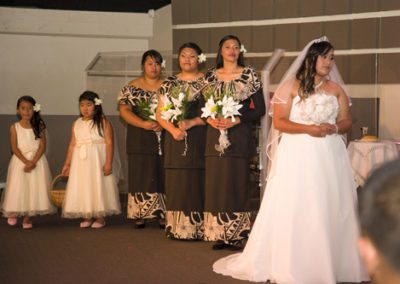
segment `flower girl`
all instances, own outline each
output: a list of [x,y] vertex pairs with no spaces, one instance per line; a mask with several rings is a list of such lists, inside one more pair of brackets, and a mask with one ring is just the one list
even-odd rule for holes
[[[89,91],[85,91],[79,98],[80,117],[73,123],[71,138],[65,163],[61,173],[69,177],[63,209],[62,216],[66,218],[84,218],[80,224],[80,228],[86,228],[90,226],[93,228],[101,228],[105,226],[105,215],[121,214],[116,176],[113,172],[113,130],[111,124],[104,115],[102,109],[102,102],[96,93]],[[92,218],[96,219],[92,224]]]
[[44,154],[46,147],[46,126],[40,115],[40,106],[31,96],[23,96],[17,100],[17,114],[20,120],[11,126],[10,131],[10,142],[13,154],[9,164],[6,187],[3,197],[1,208],[3,215],[8,218],[8,224],[12,226],[17,225],[17,217],[24,216],[22,226],[25,230],[32,228],[30,217],[36,215],[42,215],[56,212],[55,207],[50,203],[49,193],[51,176],[47,160]]

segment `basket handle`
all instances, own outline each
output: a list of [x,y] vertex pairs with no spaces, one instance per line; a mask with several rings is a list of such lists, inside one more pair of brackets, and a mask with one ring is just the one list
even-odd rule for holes
[[56,184],[63,179],[68,179],[68,176],[65,176],[61,174],[60,174],[55,177],[54,178],[51,184],[51,188],[53,189]]

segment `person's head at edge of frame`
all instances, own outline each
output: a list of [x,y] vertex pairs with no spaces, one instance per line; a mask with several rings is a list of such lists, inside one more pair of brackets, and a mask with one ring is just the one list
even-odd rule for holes
[[360,188],[359,205],[359,210],[360,222],[362,234],[358,242],[361,256],[372,279],[374,284],[391,284],[400,283],[400,159],[388,163],[375,171],[370,177],[363,188]]

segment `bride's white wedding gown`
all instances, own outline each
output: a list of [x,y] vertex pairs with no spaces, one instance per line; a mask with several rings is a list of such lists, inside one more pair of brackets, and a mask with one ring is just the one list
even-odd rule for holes
[[[263,200],[255,223],[244,251],[218,260],[213,267],[215,272],[245,280],[264,282],[268,280],[272,283],[287,284],[319,284],[343,282],[360,282],[369,280],[360,259],[356,244],[359,233],[356,212],[357,200],[356,189],[344,141],[340,135],[329,135],[320,138],[304,134],[287,134],[283,133],[278,148],[275,173],[268,182]],[[338,112],[338,103],[336,97],[324,94],[316,94],[299,104],[299,97],[294,98],[290,116],[291,121],[312,125],[317,119],[321,122],[335,123]]]

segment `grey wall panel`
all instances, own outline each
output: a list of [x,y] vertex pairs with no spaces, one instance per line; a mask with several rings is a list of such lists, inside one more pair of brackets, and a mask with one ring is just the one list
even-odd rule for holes
[[393,10],[400,9],[400,1],[398,0],[380,0],[380,2],[379,6],[380,10],[384,11],[389,10]]
[[231,20],[230,13],[230,1],[228,0],[219,0],[217,1],[213,0],[215,1],[210,1],[210,7],[209,11],[210,15],[210,22],[228,22]]
[[400,26],[400,17],[388,17],[390,18],[385,18],[381,19],[381,32],[380,47],[383,48],[400,47],[400,38],[399,34]]
[[300,0],[277,0],[275,1],[274,10],[274,14],[275,18],[292,18],[299,17],[299,5]]
[[[397,83],[398,85],[400,78],[400,54],[380,54],[379,57],[378,82],[381,84],[393,84]],[[398,95],[400,94],[395,94]]]
[[296,24],[287,24],[285,25],[281,25],[275,26],[274,37],[275,47],[279,47],[284,49],[288,51],[294,51],[298,50],[298,35],[299,37],[298,29],[298,25]]
[[210,12],[209,14],[210,7],[209,0],[201,0],[203,1],[195,0],[187,0],[188,3],[189,1],[189,11],[190,9],[189,18],[189,22],[192,23],[206,23],[210,21]]
[[252,13],[252,19],[257,20],[272,19],[274,16],[274,4],[275,0],[253,0],[252,7],[253,12]]
[[353,122],[351,130],[348,133],[348,141],[356,139],[360,139],[362,136],[361,127],[368,127],[368,134],[378,136],[379,126],[378,128],[379,106],[379,98],[352,98],[352,105],[350,109],[350,112],[352,116]]
[[303,17],[316,16],[323,15],[324,13],[324,1],[318,0],[308,0],[306,1],[299,1],[300,16]]
[[172,9],[172,21],[173,25],[183,24],[187,24],[190,23],[190,7],[190,2],[187,0],[172,0],[171,3],[173,8]]
[[229,28],[215,28],[210,30],[210,52],[217,53],[218,51],[218,45],[221,39],[226,35],[231,34],[231,29]]
[[238,27],[233,30],[232,28],[232,33],[237,36],[238,36],[241,42],[245,47],[248,53],[249,52],[253,52],[253,47],[252,32],[252,28],[250,27]]
[[[282,48],[288,51],[300,51],[308,41],[326,34],[336,49],[350,54],[336,56],[337,63],[340,68],[346,83],[363,84],[373,84],[377,82],[376,55],[356,55],[359,49],[400,48],[400,37],[396,36],[395,31],[400,30],[400,17],[378,17],[371,19],[364,19],[325,21],[322,17],[320,22],[310,23],[301,23],[301,18],[299,18],[299,23],[284,23],[260,26],[253,25],[237,27],[228,25],[230,21],[280,19],[289,21],[293,18],[315,16],[346,15],[384,10],[391,10],[400,9],[400,1],[396,0],[306,0],[213,0],[200,1],[190,0],[185,1],[178,0],[172,1],[173,9],[185,14],[190,8],[191,20],[184,20],[182,15],[177,18],[180,22],[202,23],[207,19],[210,27],[198,29],[174,30],[174,52],[176,52],[179,45],[188,40],[197,42],[206,53],[217,53],[218,43],[223,36],[229,34],[238,35],[249,52],[262,53],[272,52],[276,48]],[[397,62],[398,55],[385,55],[381,57],[382,65],[379,70],[380,82],[393,83],[399,83],[397,72],[393,72],[394,66],[389,58]],[[254,57],[250,59],[257,68],[263,66],[263,61],[267,59]],[[228,22],[227,27],[213,27],[213,23]],[[282,74],[278,66],[277,74],[273,76],[274,80],[278,80]],[[213,62],[209,60],[204,66],[212,66]]]
[[323,30],[323,24],[321,23],[306,23],[308,24],[303,24],[299,25],[299,49],[303,47],[312,39],[318,38],[324,35]]
[[336,49],[350,49],[350,22],[348,21],[339,21],[335,22],[328,22],[324,23],[324,33],[329,39],[333,44]]
[[283,57],[279,62],[276,67],[274,71],[271,75],[271,76],[270,80],[272,84],[278,84],[294,59],[294,57]]
[[233,21],[251,20],[252,18],[252,1],[250,0],[230,0],[230,20]]
[[378,24],[379,24],[377,19],[364,19],[362,20],[356,20],[351,22],[351,48],[355,49],[372,48],[378,48],[379,29]]
[[247,65],[250,65],[257,70],[261,71],[267,62],[269,58],[270,57],[260,57],[258,58],[246,58],[245,62],[246,62]]
[[337,67],[339,70],[343,80],[345,83],[349,83],[350,81],[350,75],[349,77],[350,71],[350,65],[349,60],[350,62],[350,56],[346,56],[340,55],[342,56],[335,55],[335,60]]
[[274,28],[271,26],[261,26],[257,27],[253,27],[252,30],[252,52],[270,52],[274,50]]
[[351,0],[351,9],[352,13],[372,12],[380,10],[379,9],[379,1],[377,0]]
[[346,83],[359,84],[372,84],[377,83],[377,74],[376,70],[377,56],[375,55],[368,54],[366,55],[355,55],[351,56],[350,61],[350,69],[349,82]]
[[16,115],[0,115],[0,135],[1,139],[0,148],[0,182],[5,182],[6,180],[8,165],[12,154],[10,144],[10,126],[14,123],[18,121]]
[[351,12],[350,9],[350,1],[348,0],[333,0],[335,1],[329,0],[325,0],[325,14],[327,15],[346,14]]
[[178,53],[179,48],[182,44],[187,42],[191,40],[191,34],[192,30],[188,30],[182,29],[184,30],[173,30],[173,53],[176,54]]
[[[211,46],[212,44],[214,45],[215,43],[210,41],[210,37],[209,32],[210,34],[210,29],[193,29],[192,31],[191,29],[191,34],[190,41],[197,43],[204,53],[208,53],[212,52]],[[214,48],[213,45],[212,48]]]

